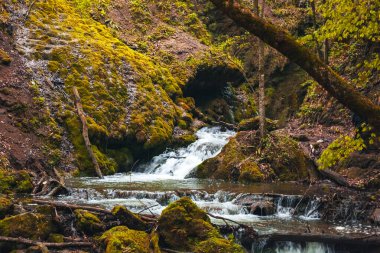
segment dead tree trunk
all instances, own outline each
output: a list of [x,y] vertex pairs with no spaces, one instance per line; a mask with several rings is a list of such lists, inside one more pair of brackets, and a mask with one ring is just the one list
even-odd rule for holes
[[87,123],[85,113],[84,115],[83,108],[81,102],[80,96],[76,87],[73,87],[73,91],[75,98],[75,105],[76,103],[77,112],[82,123],[82,134],[85,144],[86,148],[94,166],[96,174],[97,174],[99,178],[103,178],[103,175],[101,171],[98,163],[94,153],[92,149],[90,140],[89,140]]
[[210,0],[238,25],[244,28],[259,38],[272,47],[276,49],[290,60],[296,63],[302,68],[324,88],[329,94],[335,98],[346,107],[358,115],[363,120],[369,123],[380,133],[380,106],[375,104],[364,95],[359,92],[346,80],[335,72],[313,53],[309,50],[302,46],[286,31],[279,29],[275,26],[254,15],[248,10],[242,8],[238,2],[233,0]]
[[[259,44],[259,121],[260,119],[259,126],[259,130],[261,138],[265,138],[264,137],[266,133],[265,126],[266,121],[265,104],[265,70],[264,66],[265,60],[265,46],[264,42],[260,39]],[[262,0],[262,4],[261,17],[264,18],[265,4],[265,0]],[[258,18],[260,16],[260,12],[258,7],[258,5],[256,10]]]

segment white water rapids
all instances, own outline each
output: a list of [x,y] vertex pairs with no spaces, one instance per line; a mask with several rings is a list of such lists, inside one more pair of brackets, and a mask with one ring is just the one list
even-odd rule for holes
[[[201,208],[210,213],[252,226],[261,233],[271,233],[277,231],[304,231],[305,223],[313,224],[313,229],[333,233],[337,232],[336,225],[320,222],[318,210],[320,202],[316,199],[304,201],[302,194],[307,189],[300,185],[281,183],[245,185],[213,180],[185,179],[190,172],[204,161],[217,155],[228,142],[229,138],[235,134],[233,131],[223,131],[219,128],[203,128],[196,133],[198,140],[186,147],[167,151],[153,158],[149,163],[141,165],[132,173],[107,176],[103,179],[91,178],[74,178],[67,182],[72,191],[70,196],[62,196],[61,200],[76,203],[99,205],[110,208],[117,204],[126,206],[130,211],[152,213],[160,215],[163,209],[169,204],[184,196],[188,196]],[[251,252],[256,253],[274,252],[279,253],[335,253],[334,248],[329,245],[317,243],[278,243],[274,245],[264,245],[253,245]],[[266,216],[257,215],[251,212],[252,203],[270,203],[273,207],[274,212]],[[223,221],[212,219],[213,224],[224,225]]]

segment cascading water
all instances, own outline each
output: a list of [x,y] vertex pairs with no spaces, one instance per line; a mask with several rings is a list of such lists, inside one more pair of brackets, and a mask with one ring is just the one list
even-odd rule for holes
[[[207,179],[186,179],[186,177],[194,168],[207,159],[216,156],[234,133],[233,131],[223,131],[219,128],[203,128],[197,132],[198,140],[187,147],[174,150],[169,150],[158,156],[154,157],[152,161],[139,167],[138,172],[108,176],[103,179],[93,178],[72,178],[66,182],[66,186],[71,187],[71,196],[62,196],[60,199],[68,202],[99,205],[111,209],[115,204],[123,205],[134,212],[144,212],[160,215],[163,209],[172,202],[184,196],[190,197],[198,206],[209,213],[227,218],[253,227],[260,233],[264,234],[282,231],[288,231],[304,233],[306,227],[312,227],[313,232],[322,232],[337,233],[342,227],[319,221],[318,209],[321,202],[317,199],[306,199],[302,196],[308,187],[290,183],[280,183],[244,185]],[[301,244],[287,243],[279,243],[268,245],[262,243],[260,247],[251,250],[255,253],[275,252],[280,253],[334,253],[331,247],[324,244],[306,243]],[[213,223],[219,225],[225,225],[223,220],[210,218]]]
[[145,168],[145,172],[150,174],[172,176],[173,178],[182,179],[193,169],[207,159],[217,155],[221,150],[223,146],[227,144],[229,137],[233,136],[236,132],[230,131],[223,132],[217,127],[212,128],[203,128],[196,133],[198,140],[186,147],[175,150],[168,151],[158,156],[154,157],[150,163],[144,166]]

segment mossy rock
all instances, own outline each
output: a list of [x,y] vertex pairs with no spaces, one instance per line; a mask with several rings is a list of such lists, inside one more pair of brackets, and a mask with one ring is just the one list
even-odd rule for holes
[[5,196],[0,196],[0,218],[4,218],[5,216],[6,215],[10,213],[12,209],[13,205],[12,200]]
[[264,179],[265,178],[259,167],[255,162],[248,160],[241,165],[240,171],[239,182],[246,183],[262,182]]
[[34,213],[24,213],[17,215],[8,217],[0,221],[0,235],[4,236],[13,237],[21,237],[30,239],[35,240],[46,240],[50,234],[57,232],[57,227],[54,223],[51,216],[42,214]]
[[4,50],[0,49],[0,64],[5,65],[10,65],[10,64],[12,61],[11,57],[7,54]]
[[115,206],[112,211],[112,213],[121,223],[121,224],[126,226],[129,228],[137,230],[145,231],[149,229],[149,228],[148,224],[141,220],[138,216],[127,209],[126,207],[122,206]]
[[198,244],[194,250],[195,253],[227,253],[225,252],[232,253],[244,253],[245,251],[241,246],[229,240],[221,238],[211,238],[207,240],[200,243]]
[[[241,120],[238,126],[238,130],[240,131],[257,130],[259,129],[260,123],[260,119],[258,116],[256,117],[251,118],[247,119]],[[278,127],[278,122],[275,120],[273,120],[266,118],[266,124],[265,126],[268,131],[273,131],[277,129]]]
[[105,226],[98,217],[98,216],[88,211],[80,209],[78,209],[74,211],[74,213],[76,218],[76,222],[75,224],[79,231],[81,231],[87,234],[94,234],[98,232],[105,230]]
[[121,252],[140,253],[149,253],[149,240],[150,242],[149,236],[146,232],[140,231],[132,230],[124,226],[117,226],[105,232],[99,239],[104,247],[106,253],[117,253]]
[[[184,197],[179,200],[170,204],[162,213],[158,221],[158,233],[160,236],[160,243],[173,249],[184,251],[193,251],[203,242],[211,239],[215,239],[215,241],[222,238],[217,229],[213,227],[207,214],[207,213],[202,210],[187,197]],[[229,252],[226,247],[224,252]]]
[[33,189],[32,179],[31,178],[28,172],[23,170],[19,171],[14,171],[3,169],[5,170],[0,170],[0,193],[10,193],[14,192],[19,193],[31,193]]
[[270,133],[261,141],[257,131],[244,131],[240,132],[233,138],[231,138],[229,142],[216,157],[206,160],[193,171],[191,175],[198,178],[210,178],[221,179],[231,181],[239,181],[245,183],[266,182],[274,180],[289,181],[308,179],[308,170],[313,167],[313,163],[302,150],[297,141],[294,140],[279,130]]
[[50,234],[48,238],[48,242],[57,243],[63,243],[64,241],[64,235],[60,234]]

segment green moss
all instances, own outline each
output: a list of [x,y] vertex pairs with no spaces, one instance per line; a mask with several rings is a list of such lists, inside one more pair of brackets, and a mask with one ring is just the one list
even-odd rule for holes
[[0,196],[0,218],[4,218],[4,216],[8,214],[12,210],[13,204],[10,198],[4,196]]
[[78,209],[74,211],[74,212],[76,219],[76,227],[81,231],[87,234],[94,234],[103,230],[104,230],[105,226],[96,215],[88,211],[80,209]]
[[148,224],[141,220],[138,216],[127,209],[123,206],[115,206],[112,210],[112,214],[122,223],[120,224],[127,226],[127,227],[132,229],[145,231],[149,228]]
[[40,214],[28,213],[24,213],[19,215],[11,216],[0,221],[0,235],[4,236],[15,237],[20,237],[27,238],[35,240],[46,240],[50,234],[56,232],[57,228],[53,222],[51,216]]
[[[163,244],[168,246],[173,249],[183,251],[207,252],[202,250],[206,248],[209,243],[213,243],[215,247],[223,251],[219,252],[245,252],[240,247],[232,242],[223,239],[223,238],[219,233],[217,229],[212,226],[209,218],[205,212],[199,208],[187,197],[183,197],[175,202],[171,203],[162,213],[158,221],[158,229],[157,231]],[[229,251],[229,249],[233,249],[237,251]],[[209,251],[213,253],[218,251]]]
[[244,253],[245,251],[241,246],[229,240],[221,238],[211,238],[207,240],[200,243],[197,246],[194,251],[196,253],[222,253],[226,252],[231,253]]
[[0,168],[0,193],[9,193],[13,192],[22,193],[29,193],[33,190],[33,186],[31,178],[28,172],[26,171],[14,171],[3,169],[2,171]]
[[10,65],[10,64],[12,60],[10,57],[4,50],[0,49],[0,64],[6,65]]
[[[260,119],[258,116],[256,117],[245,119],[239,122],[238,129],[240,131],[254,130],[258,130],[259,128],[260,123]],[[272,131],[278,128],[277,121],[266,118],[266,128],[268,131]]]
[[99,239],[104,247],[106,253],[117,253],[121,252],[140,253],[149,253],[149,236],[146,232],[132,230],[126,227],[122,226],[117,226],[105,232]]
[[64,241],[64,235],[60,234],[50,234],[48,238],[48,242],[59,243],[63,243]]
[[246,183],[262,182],[264,180],[264,176],[257,164],[258,163],[248,160],[241,165],[240,171],[240,175],[238,180],[241,182]]

